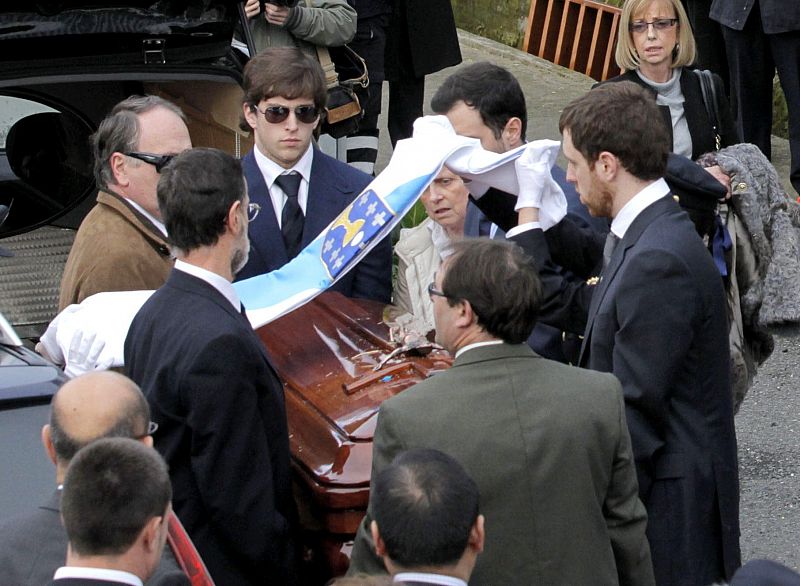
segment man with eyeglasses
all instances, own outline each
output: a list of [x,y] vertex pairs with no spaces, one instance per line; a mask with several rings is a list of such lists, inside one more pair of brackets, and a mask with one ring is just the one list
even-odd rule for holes
[[[325,113],[327,95],[324,75],[319,64],[294,47],[269,48],[249,61],[244,71],[243,129],[254,131],[255,147],[242,161],[251,201],[261,205],[261,213],[250,225],[251,254],[249,262],[238,275],[237,280],[276,270],[290,261],[354,200],[371,181],[372,177],[319,151],[312,143],[313,135]],[[388,303],[391,295],[391,243],[388,237],[331,288],[349,297],[364,298]]]
[[166,233],[156,199],[156,187],[161,171],[173,156],[192,146],[184,115],[177,106],[157,96],[130,96],[120,102],[100,124],[92,138],[95,178],[98,189],[97,204],[81,223],[65,267],[60,290],[59,311],[98,292],[156,289],[164,283],[173,264],[173,259],[167,246]]
[[[469,580],[475,584],[654,584],[653,571],[645,532],[647,515],[637,495],[637,484],[620,383],[614,376],[588,371],[543,359],[524,343],[534,323],[542,297],[541,283],[530,258],[511,242],[483,239],[466,239],[453,243],[453,254],[444,260],[428,292],[432,299],[437,341],[454,356],[453,366],[382,403],[373,442],[372,478],[377,478],[402,451],[427,448],[441,450],[458,461],[477,484],[490,536]],[[371,531],[374,509],[373,496],[354,543],[350,572],[384,573],[388,570],[376,552]]]
[[249,250],[248,221],[252,213],[240,162],[218,149],[196,148],[178,155],[163,171],[158,186],[159,205],[177,261],[165,284],[150,297],[134,318],[124,344],[124,362],[129,376],[142,387],[159,428],[154,445],[169,464],[174,493],[174,510],[190,535],[217,586],[254,586],[266,583],[291,584],[296,580],[293,535],[296,519],[289,464],[289,444],[283,388],[270,364],[261,342],[251,326],[231,281],[247,260]]
[[[125,376],[111,371],[98,371],[85,374],[70,380],[61,387],[52,398],[50,420],[42,429],[42,440],[46,454],[55,466],[57,488],[49,500],[36,509],[0,524],[0,574],[3,584],[10,586],[30,586],[48,584],[54,573],[64,562],[67,550],[67,536],[60,517],[62,486],[68,467],[78,450],[101,438],[115,437],[136,439],[151,448],[153,444],[152,434],[158,428],[150,420],[150,409],[138,386]],[[147,583],[149,586],[190,584],[188,580],[180,570],[170,550],[165,548],[159,567]]]

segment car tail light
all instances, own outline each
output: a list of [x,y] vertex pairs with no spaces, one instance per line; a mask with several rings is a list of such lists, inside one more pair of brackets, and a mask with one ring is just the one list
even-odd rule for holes
[[174,513],[170,513],[168,524],[168,534],[167,541],[179,565],[188,578],[193,586],[214,586],[214,582],[194,545],[185,530],[181,522]]

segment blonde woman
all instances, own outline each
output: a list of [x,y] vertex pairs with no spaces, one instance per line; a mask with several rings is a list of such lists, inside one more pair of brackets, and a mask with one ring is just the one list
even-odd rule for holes
[[[707,152],[740,142],[721,79],[714,73],[713,82],[717,99],[718,127],[715,131],[709,118],[704,101],[699,78],[691,68],[696,56],[696,46],[690,23],[680,0],[628,0],[624,5],[619,24],[619,31],[615,57],[618,65],[626,72],[605,82],[632,81],[654,93],[665,121],[672,132],[673,152],[694,159]],[[720,143],[718,148],[715,135],[719,135]]]

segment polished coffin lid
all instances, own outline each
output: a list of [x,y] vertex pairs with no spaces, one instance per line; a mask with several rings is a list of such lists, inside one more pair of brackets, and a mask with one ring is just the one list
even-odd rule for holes
[[372,441],[380,403],[416,383],[450,366],[451,360],[446,352],[437,349],[425,357],[402,356],[389,362],[377,372],[372,371],[376,364],[397,346],[389,341],[389,329],[382,321],[383,305],[372,301],[347,298],[338,293],[328,292],[289,314],[257,330],[271,358],[273,365],[284,383],[291,452],[294,468],[311,490],[316,503],[326,509],[365,509],[367,505],[372,455]]

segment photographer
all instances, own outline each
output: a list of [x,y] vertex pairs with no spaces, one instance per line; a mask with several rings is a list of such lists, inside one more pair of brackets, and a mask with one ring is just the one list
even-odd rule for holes
[[307,3],[303,0],[274,0],[268,3],[261,0],[248,0],[245,5],[245,12],[250,21],[250,26],[257,53],[269,47],[296,46],[316,59],[315,46],[340,46],[350,41],[355,36],[357,15],[355,9],[344,0],[311,0]]

